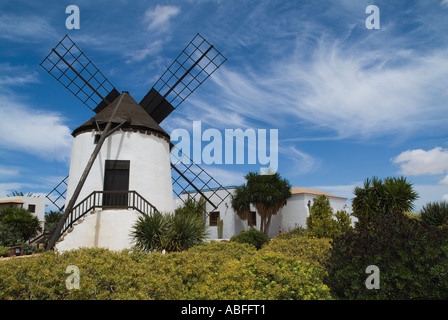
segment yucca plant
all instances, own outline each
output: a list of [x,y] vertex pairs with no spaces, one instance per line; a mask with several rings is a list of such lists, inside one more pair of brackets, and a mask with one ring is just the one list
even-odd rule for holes
[[131,235],[138,248],[144,251],[161,251],[165,250],[169,252],[176,251],[180,251],[188,249],[195,245],[202,243],[208,236],[208,230],[205,220],[197,214],[181,212],[176,214],[168,213],[163,214],[156,212],[150,216],[141,216],[133,227]]
[[364,227],[369,226],[373,219],[377,216],[389,214],[403,214],[408,211],[411,211],[414,207],[413,203],[418,197],[417,192],[413,189],[413,185],[403,177],[398,178],[390,177],[383,180],[375,177],[371,179],[366,179],[364,183],[364,187],[355,187],[354,192],[355,197],[352,202],[353,214],[358,220],[357,225]]
[[169,240],[167,244],[167,251],[183,251],[201,243],[208,237],[208,229],[204,218],[195,214],[179,213],[170,215],[170,223],[168,236]]
[[152,215],[148,215],[140,216],[137,221],[133,228],[131,235],[136,244],[138,248],[144,251],[161,251],[165,249],[168,241],[168,237],[170,221],[170,216],[156,211]]
[[445,200],[441,202],[430,202],[424,205],[420,213],[421,220],[422,220],[432,226],[439,227],[444,225],[448,225],[448,204]]

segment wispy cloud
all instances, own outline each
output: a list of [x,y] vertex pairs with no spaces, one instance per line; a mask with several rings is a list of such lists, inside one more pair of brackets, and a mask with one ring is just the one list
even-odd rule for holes
[[146,10],[144,17],[144,22],[148,24],[147,30],[166,31],[169,27],[170,19],[171,19],[180,13],[180,8],[176,6],[164,5],[156,5],[156,7]]
[[18,176],[20,172],[20,169],[16,167],[10,167],[0,166],[0,178],[1,176],[2,180],[7,179]]
[[157,54],[161,51],[162,47],[163,41],[159,40],[156,40],[156,41],[149,43],[145,48],[127,52],[125,56],[129,56],[129,59],[125,61],[127,62],[125,63],[138,62],[142,61],[145,59],[149,56]]
[[33,71],[30,72],[29,68],[25,66],[14,66],[8,63],[0,63],[0,87],[1,85],[0,91],[6,87],[14,86],[18,86],[30,83],[38,83],[38,77],[37,72]]
[[9,194],[16,190],[19,190],[25,186],[25,184],[21,183],[0,183],[0,197],[5,197]]
[[278,124],[293,123],[306,123],[310,126],[334,132],[339,139],[348,138],[363,139],[394,134],[414,133],[429,126],[442,128],[445,124],[441,119],[448,117],[448,112],[445,106],[448,97],[445,93],[444,79],[448,78],[448,62],[446,58],[446,50],[435,51],[424,56],[414,53],[406,53],[406,58],[401,57],[402,51],[391,57],[388,52],[349,53],[334,41],[322,41],[315,50],[311,59],[306,61],[293,55],[262,69],[238,71],[223,68],[212,78],[218,88],[215,100],[220,102],[219,109],[228,114],[237,113],[248,119]]
[[0,137],[0,147],[5,149],[18,151],[49,160],[66,161],[69,159],[72,141],[70,130],[64,123],[64,119],[59,115],[55,113],[35,110],[21,103],[15,101],[4,95],[0,95]]
[[319,167],[320,161],[314,157],[309,154],[298,149],[294,146],[287,147],[280,147],[279,152],[286,158],[291,160],[295,164],[292,166],[288,166],[289,170],[288,174],[293,176],[299,174],[305,174],[315,170]]
[[229,169],[222,168],[222,166],[220,167],[221,168],[203,165],[201,167],[205,170],[217,181],[222,185],[225,186],[229,186],[240,185],[244,183],[245,183],[245,181],[244,177],[246,173],[242,173],[237,171],[231,170],[229,165]]
[[40,16],[24,15],[22,16],[10,14],[1,14],[0,17],[0,34],[0,39],[6,39],[17,42],[40,42],[40,41],[57,37],[57,33],[53,27],[47,21],[44,16]]

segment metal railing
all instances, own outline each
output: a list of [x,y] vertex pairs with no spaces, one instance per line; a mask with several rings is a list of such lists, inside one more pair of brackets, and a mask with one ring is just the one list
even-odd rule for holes
[[133,209],[145,215],[150,215],[157,210],[156,208],[137,192],[132,190],[133,191],[94,191],[75,206],[68,216],[61,231],[61,235],[66,231],[73,226],[73,224],[89,212],[96,209]]

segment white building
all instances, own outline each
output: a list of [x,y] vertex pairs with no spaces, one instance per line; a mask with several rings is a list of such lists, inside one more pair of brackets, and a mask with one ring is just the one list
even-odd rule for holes
[[11,196],[13,197],[0,198],[0,210],[5,207],[23,208],[27,210],[35,216],[38,217],[42,230],[43,230],[45,219],[45,198],[36,197],[20,196]]
[[[102,247],[114,250],[121,250],[133,246],[131,235],[132,229],[140,214],[150,214],[155,210],[162,212],[173,212],[175,207],[181,204],[179,199],[173,201],[173,189],[171,175],[170,148],[170,137],[154,120],[127,92],[123,92],[116,100],[99,112],[94,117],[77,128],[71,133],[74,137],[66,197],[66,208],[71,199],[99,139],[100,133],[110,119],[114,127],[119,126],[106,139],[89,173],[72,210],[64,223],[61,236],[55,246],[59,252],[83,247]],[[296,226],[304,226],[309,212],[307,204],[318,194],[326,194],[334,211],[344,209],[346,199],[314,190],[299,188],[292,188],[292,195],[287,204],[271,221],[270,236],[275,236],[279,231],[285,231]],[[248,228],[247,221],[242,221],[231,208],[229,196],[208,217],[211,238],[218,239],[217,222],[220,218],[224,221],[222,238],[229,238]],[[258,228],[260,221],[254,210],[253,217],[254,223]],[[121,102],[113,118],[111,117],[119,101]],[[220,190],[222,197],[227,194],[227,190]],[[209,203],[206,212],[213,211]]]
[[[299,226],[306,227],[306,220],[309,215],[309,208],[312,206],[314,198],[319,195],[326,195],[330,202],[330,205],[334,212],[341,210],[350,211],[346,203],[347,198],[336,196],[322,191],[296,187],[291,189],[292,196],[287,200],[287,204],[281,208],[277,215],[272,216],[269,233],[269,237],[273,237],[279,234],[279,232],[285,232]],[[229,196],[225,200],[217,209],[213,210],[208,203],[206,209],[210,213],[207,222],[209,229],[211,239],[218,239],[218,232],[217,221],[223,219],[223,239],[228,239],[244,230],[248,230],[249,226],[247,221],[241,220],[231,206],[231,200]],[[252,221],[255,228],[259,229],[260,223],[260,217],[256,212],[255,208],[252,208]],[[235,189],[231,187],[227,189],[232,195]],[[204,194],[208,196],[214,191],[205,191]],[[182,202],[178,199],[175,206],[180,206]],[[219,191],[224,198],[226,192],[227,191]]]
[[[90,171],[78,197],[71,215],[66,221],[62,236],[56,246],[59,251],[63,251],[81,247],[103,247],[116,250],[132,247],[130,235],[131,230],[141,212],[148,213],[155,207],[161,212],[173,211],[173,196],[170,161],[170,137],[126,91],[119,96],[123,98],[112,121],[114,126],[122,124],[120,128],[107,137]],[[74,130],[72,134],[74,137],[67,190],[66,206],[71,199],[100,135],[99,129],[104,129],[120,99],[118,97],[115,101],[101,111],[94,117]]]

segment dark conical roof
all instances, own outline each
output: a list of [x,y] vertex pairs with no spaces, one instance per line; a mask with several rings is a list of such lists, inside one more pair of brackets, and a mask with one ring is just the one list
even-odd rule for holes
[[113,119],[111,124],[116,125],[128,120],[120,129],[130,131],[137,131],[148,134],[154,134],[163,137],[169,141],[170,137],[140,105],[132,98],[128,92],[123,92],[119,97],[92,118],[74,130],[71,134],[75,137],[82,132],[86,132],[98,129],[98,125],[101,130],[103,130],[113,113],[119,101],[121,96],[124,96]]

